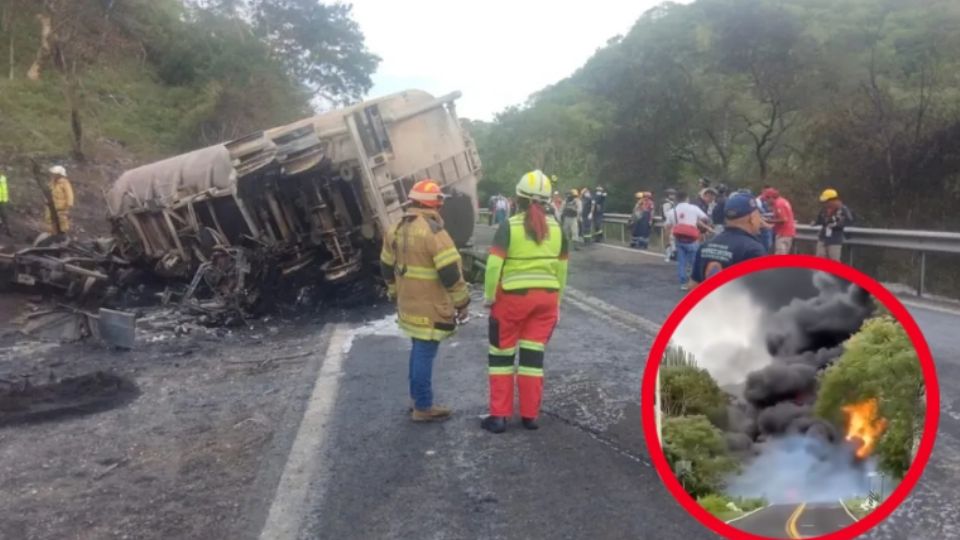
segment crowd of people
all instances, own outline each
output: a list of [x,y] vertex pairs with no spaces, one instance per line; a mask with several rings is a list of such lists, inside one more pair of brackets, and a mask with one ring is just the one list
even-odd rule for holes
[[[559,319],[559,306],[567,283],[569,248],[601,239],[606,193],[602,187],[569,190],[565,197],[553,189],[554,181],[538,169],[522,176],[512,200],[498,194],[490,199],[491,223],[497,226],[486,264],[483,295],[485,307],[490,308],[488,362],[489,411],[479,426],[492,433],[504,433],[514,414],[515,389],[519,396],[519,415],[523,428],[537,430],[543,391],[544,352]],[[380,265],[390,298],[397,303],[399,327],[412,339],[408,376],[411,418],[416,422],[445,420],[453,411],[433,402],[432,369],[440,343],[468,319],[470,299],[463,275],[461,257],[445,228],[439,211],[445,198],[437,182],[422,180],[408,194],[409,206],[401,221],[384,234]],[[695,198],[680,190],[669,189],[660,211],[668,244],[666,260],[675,259],[681,290],[686,290],[735,263],[771,254],[790,254],[797,228],[791,204],[773,186],[765,186],[758,196],[745,189],[731,190],[702,178]],[[835,189],[827,189],[819,196],[823,207],[814,223],[820,226],[817,254],[839,260],[845,229],[854,220]],[[656,210],[653,192],[638,192],[630,219],[633,247],[647,248]]]
[[[671,189],[666,190],[666,199],[661,207],[666,241],[665,260],[676,261],[681,290],[686,290],[722,269],[741,261],[770,254],[783,255],[792,253],[797,232],[795,216],[790,201],[771,185],[764,186],[757,197],[747,188],[731,192],[724,184],[712,185],[710,179],[700,178],[697,199],[690,201],[687,193]],[[838,192],[833,188],[822,191],[820,198],[821,210],[812,225],[820,226],[816,250],[818,256],[840,261],[845,238],[844,229],[854,222],[853,214],[841,200]],[[652,193],[639,191],[631,222],[633,233],[631,246],[642,249],[647,247],[652,229]]]

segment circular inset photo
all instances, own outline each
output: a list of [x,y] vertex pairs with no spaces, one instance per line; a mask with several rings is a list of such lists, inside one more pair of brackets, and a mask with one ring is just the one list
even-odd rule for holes
[[810,257],[790,256],[753,260],[731,268],[695,289],[668,319],[651,352],[643,382],[643,423],[651,456],[665,484],[683,506],[708,527],[728,538],[855,538],[887,516],[905,498],[921,474],[935,439],[939,397],[932,358],[918,327],[897,299],[874,280],[842,264]]

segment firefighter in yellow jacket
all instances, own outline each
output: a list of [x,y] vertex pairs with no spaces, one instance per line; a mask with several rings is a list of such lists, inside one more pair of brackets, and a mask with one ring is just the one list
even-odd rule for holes
[[439,209],[442,205],[443,195],[438,184],[431,180],[423,180],[414,185],[409,194],[411,205],[398,224],[385,234],[381,258],[381,270],[388,287],[388,295],[397,302],[399,327],[413,340],[409,363],[409,393],[413,402],[412,419],[419,422],[447,419],[451,414],[451,409],[434,404],[432,389],[432,369],[441,341],[454,333],[458,322],[465,321],[470,298],[466,283],[463,278],[461,257],[452,239],[445,230]]
[[[491,305],[488,364],[490,401],[489,415],[481,422],[481,427],[494,433],[505,432],[507,422],[513,415],[514,379],[518,388],[520,414],[523,426],[528,429],[537,429],[543,390],[543,369],[545,348],[558,321],[561,296],[566,285],[568,264],[568,238],[557,221],[546,209],[552,189],[550,180],[539,169],[523,176],[517,186],[520,212],[502,224],[496,233],[487,261],[485,280],[485,304]],[[517,348],[519,352],[518,367],[513,366]]]
[[[49,207],[46,208],[45,215],[48,226],[48,230],[51,234],[66,233],[70,230],[69,212],[74,204],[74,193],[70,182],[66,175],[66,170],[61,166],[54,166],[49,169],[50,177],[49,189],[57,215],[57,222],[56,224],[52,218]],[[59,225],[59,231],[57,231],[57,224]]]

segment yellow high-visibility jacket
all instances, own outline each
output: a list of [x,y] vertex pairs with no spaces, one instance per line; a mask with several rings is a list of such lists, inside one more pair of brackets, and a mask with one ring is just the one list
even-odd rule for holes
[[553,216],[547,215],[548,235],[542,244],[538,244],[526,234],[524,225],[525,213],[520,213],[502,223],[497,231],[487,259],[484,296],[486,301],[495,302],[498,286],[505,291],[524,289],[538,289],[557,290],[562,297],[566,285],[568,272],[568,240],[562,232],[559,224]]
[[405,213],[401,221],[384,235],[380,262],[382,275],[387,284],[391,296],[396,298],[398,310],[398,323],[402,330],[412,338],[430,341],[439,341],[451,335],[456,329],[456,310],[467,306],[470,301],[469,293],[462,274],[462,261],[459,253],[449,234],[444,230],[442,218],[436,210],[416,208]]
[[9,194],[7,178],[2,174],[0,174],[0,204],[9,202]]

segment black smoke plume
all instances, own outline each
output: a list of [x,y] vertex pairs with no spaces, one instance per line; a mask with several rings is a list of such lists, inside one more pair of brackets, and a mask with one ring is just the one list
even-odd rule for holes
[[[845,490],[857,485],[865,478],[855,467],[851,450],[833,425],[814,416],[813,411],[817,390],[817,375],[842,355],[844,342],[857,332],[874,310],[873,299],[864,289],[831,275],[803,270],[784,271],[777,269],[752,275],[744,284],[755,300],[772,312],[765,322],[766,347],[771,359],[771,364],[748,374],[742,392],[743,399],[728,407],[729,430],[727,441],[732,451],[747,456],[749,463],[744,473],[733,479],[730,489],[733,494],[764,495],[771,503],[780,497],[788,485],[809,485],[802,495],[807,500],[836,495],[836,489]],[[818,483],[809,477],[829,471]]]

